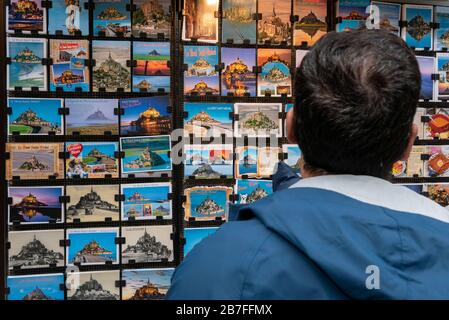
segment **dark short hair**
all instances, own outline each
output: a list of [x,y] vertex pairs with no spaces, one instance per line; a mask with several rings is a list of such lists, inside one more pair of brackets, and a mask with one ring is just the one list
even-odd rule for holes
[[321,38],[304,58],[296,72],[294,117],[295,125],[295,136],[302,151],[305,163],[311,167],[321,169],[331,173],[365,175],[384,177],[388,176],[392,166],[405,152],[419,97],[421,82],[419,67],[413,51],[397,36],[382,30],[360,30],[338,33],[332,32]]

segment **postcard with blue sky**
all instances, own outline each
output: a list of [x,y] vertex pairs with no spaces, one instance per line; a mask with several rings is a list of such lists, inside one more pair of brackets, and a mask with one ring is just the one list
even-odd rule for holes
[[184,150],[186,158],[185,163],[185,176],[193,176],[197,179],[219,179],[225,177],[233,177],[233,145],[231,144],[224,145],[214,144],[198,144],[196,145],[185,145]]
[[130,11],[126,11],[126,7],[129,3],[129,0],[110,0],[106,1],[102,0],[98,1],[94,0],[93,25],[94,35],[99,35],[102,31],[106,37],[128,36],[127,37],[131,35],[131,22]]
[[418,62],[421,75],[421,84],[420,99],[425,100],[433,100],[435,91],[434,82],[432,78],[432,74],[434,73],[435,63],[435,58],[426,56],[416,56]]
[[273,184],[271,180],[266,180],[244,179],[237,179],[236,182],[235,192],[238,196],[237,203],[242,204],[252,203],[265,197],[273,192]]
[[184,120],[184,130],[186,134],[192,134],[197,137],[216,136],[220,136],[223,134],[228,135],[232,134],[233,122],[232,118],[233,104],[227,103],[192,103],[186,102],[184,105],[184,110],[187,116]]
[[185,67],[184,76],[184,95],[218,95],[220,90],[219,85],[219,75],[215,68],[218,64],[218,46],[184,46],[184,63]]
[[[400,29],[399,22],[401,18],[401,4],[388,3],[373,1],[372,3],[372,7],[375,6],[377,7],[379,15],[379,24],[381,29],[384,29],[393,33],[400,36]],[[374,13],[377,11],[371,11]]]
[[216,227],[208,227],[204,228],[185,228],[184,231],[185,244],[184,245],[184,257],[199,243],[205,238],[210,235],[216,232],[219,229]]
[[441,6],[436,6],[434,15],[435,19],[435,23],[439,23],[439,28],[435,29],[434,40],[434,51],[440,51],[444,48],[449,48],[449,7]]
[[88,35],[89,31],[89,11],[85,7],[85,3],[89,2],[86,0],[57,0],[52,2],[52,6],[49,10],[48,34],[53,34],[61,32],[65,35],[74,35],[80,32],[83,35]]
[[433,35],[431,24],[433,21],[433,6],[407,5],[402,6],[403,14],[403,20],[407,21],[407,26],[402,34],[403,38],[409,46],[414,48],[416,50],[423,50],[427,48],[430,49],[432,48]]
[[64,300],[64,290],[61,290],[61,287],[64,283],[64,275],[62,274],[48,274],[16,276],[8,276],[7,281],[7,287],[9,288],[9,292],[7,296],[7,300]]
[[302,153],[298,145],[294,144],[285,144],[284,143],[283,148],[284,158],[285,156],[284,162],[292,168],[294,172],[301,176],[300,171],[300,166],[301,168],[300,162],[302,155]]

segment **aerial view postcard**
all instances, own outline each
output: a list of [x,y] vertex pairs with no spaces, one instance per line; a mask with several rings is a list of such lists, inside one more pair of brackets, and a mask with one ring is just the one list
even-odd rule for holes
[[74,222],[119,221],[119,204],[114,197],[119,194],[119,189],[118,185],[68,185],[66,188],[66,194],[70,196],[70,200],[66,204],[67,211],[66,214],[66,222],[70,223]]
[[258,13],[262,15],[262,18],[258,22],[258,31],[257,36],[259,44],[282,44],[287,45],[291,44],[291,25],[290,21],[291,13],[291,0],[280,0],[276,1],[272,0],[258,0]]
[[103,89],[109,92],[115,92],[119,89],[123,89],[125,91],[130,91],[130,80],[131,78],[130,67],[128,67],[126,62],[130,59],[130,43],[127,41],[116,41],[94,40],[92,43],[93,58],[95,61],[95,65],[93,68],[93,90],[96,91]]
[[233,178],[233,144],[198,144],[196,145],[184,145],[184,151],[186,156],[185,165],[185,177],[194,177],[197,179],[208,179]]
[[294,10],[294,14],[298,16],[298,21],[294,22],[293,27],[293,45],[298,46],[307,43],[307,46],[313,46],[321,37],[327,33],[327,0],[293,0]]
[[64,276],[62,273],[58,274],[45,274],[31,275],[9,276],[7,278],[7,287],[9,288],[9,292],[7,296],[7,300],[39,301],[56,300],[64,300],[64,290],[61,289],[61,285],[64,285]]
[[7,37],[7,57],[11,58],[11,63],[7,64],[7,86],[8,90],[14,90],[16,86],[28,91],[32,88],[37,88],[40,90],[47,90],[47,83],[46,79],[47,71],[46,67],[42,63],[42,59],[47,57],[46,52],[46,39],[28,38],[17,38]]
[[133,42],[133,59],[136,64],[133,68],[133,90],[138,92],[144,90],[151,92],[160,92],[162,89],[165,93],[170,91],[170,42]]
[[60,200],[60,197],[64,196],[64,187],[60,186],[47,187],[43,186],[35,187],[30,186],[26,187],[8,187],[8,196],[11,200],[9,207],[8,223],[10,224],[18,223],[23,224],[46,223],[50,222],[59,223],[64,222],[64,207]]
[[449,53],[436,53],[436,62],[437,72],[439,76],[437,82],[437,91],[438,99],[445,99],[445,100],[449,99]]
[[194,39],[205,42],[218,42],[218,21],[217,14],[219,6],[219,0],[185,0],[184,3],[182,36],[182,40],[187,41]]
[[165,298],[171,283],[171,278],[174,272],[174,268],[159,268],[155,269],[127,269],[122,271],[122,280],[126,281],[126,286],[122,288],[122,300],[162,300]]
[[301,160],[302,154],[300,149],[298,145],[296,144],[283,144],[284,162],[292,168],[295,173],[299,176],[301,176],[300,167],[301,169]]
[[35,32],[43,34],[47,32],[46,23],[46,10],[42,6],[42,0],[11,0],[6,7],[6,16],[7,20],[6,24],[7,28],[7,32],[13,32],[17,31],[26,33]]
[[64,239],[64,230],[60,229],[56,230],[42,230],[20,231],[12,231],[8,232],[8,240],[10,244],[10,248],[8,251],[9,271],[18,268],[25,269],[59,267],[64,266],[64,249],[60,245],[60,241]]
[[121,236],[126,239],[126,244],[122,245],[122,264],[135,263],[143,263],[169,261],[173,261],[173,241],[171,238],[173,231],[172,225],[154,225],[152,226],[122,227],[122,231]]
[[102,35],[109,37],[129,37],[131,34],[131,22],[130,11],[125,10],[130,0],[93,0],[95,5],[93,15],[93,27],[94,35]]
[[56,0],[52,2],[52,6],[50,9],[49,14],[48,33],[51,34],[61,33],[64,35],[77,35],[75,34],[85,35],[89,35],[89,11],[85,9],[85,5],[89,0]]
[[171,127],[171,116],[169,112],[169,96],[156,96],[152,97],[140,97],[124,99],[120,99],[120,106],[123,111],[123,113],[120,118],[120,131],[121,135],[157,135],[170,133]]
[[118,116],[114,113],[114,109],[118,108],[118,99],[65,99],[65,107],[69,109],[69,113],[65,115],[66,123],[66,135],[73,135],[74,133],[84,135],[102,135],[106,134],[118,135]]
[[434,51],[440,51],[444,49],[449,47],[449,7],[441,6],[436,6],[434,10],[434,14],[435,24],[439,24],[439,28],[434,30]]
[[435,89],[434,82],[432,76],[434,72],[435,64],[435,58],[426,56],[415,56],[418,62],[421,75],[421,84],[420,99],[425,100],[434,100]]
[[210,235],[216,232],[219,228],[217,227],[205,227],[203,228],[185,228],[184,230],[184,234],[185,242],[183,250],[184,257],[199,243],[205,238]]
[[365,29],[366,27],[367,18],[368,18],[367,8],[369,12],[370,0],[339,0],[337,8],[337,16],[342,18],[341,23],[338,23],[336,28],[338,32],[347,31],[353,29]]
[[134,37],[138,37],[143,33],[152,38],[156,37],[160,34],[162,34],[164,38],[170,38],[171,32],[171,20],[170,7],[171,1],[163,0],[134,0],[133,3],[136,7],[136,10],[132,14],[132,34]]
[[238,197],[237,198],[237,203],[242,204],[252,203],[263,198],[267,196],[273,192],[273,185],[272,181],[266,180],[244,179],[236,179],[235,193]]
[[234,130],[234,135],[237,137],[245,136],[252,137],[265,137],[274,136],[278,137],[282,136],[282,120],[280,116],[282,109],[282,103],[236,103],[234,107],[234,113],[238,116],[238,120],[235,121]]
[[66,176],[69,178],[103,178],[109,175],[112,177],[118,177],[118,160],[114,152],[118,151],[118,142],[66,142],[66,150],[69,154],[69,158],[66,159]]
[[184,193],[186,200],[183,205],[184,209],[184,219],[188,221],[193,218],[198,221],[216,220],[217,217],[225,221],[228,211],[229,198],[233,191],[233,187],[221,186],[196,186],[184,189]]
[[166,171],[172,169],[172,164],[170,152],[171,148],[170,135],[161,135],[159,136],[146,136],[138,137],[120,138],[120,143],[121,149],[124,153],[124,157],[121,162],[122,175],[126,175],[130,173],[138,173],[154,171]]
[[66,247],[66,261],[67,265],[81,264],[82,265],[94,265],[110,263],[114,264],[119,262],[119,245],[117,244],[115,239],[119,237],[119,228],[84,228],[80,229],[67,229],[66,234],[66,239],[70,240],[70,245]]
[[121,217],[122,221],[131,220],[146,220],[155,219],[160,216],[164,219],[172,219],[171,192],[171,183],[143,183],[141,184],[121,184],[121,192],[124,196],[124,200],[121,209]]
[[90,300],[101,301],[120,300],[120,289],[116,284],[120,279],[120,270],[111,270],[109,271],[100,271],[78,272],[69,273],[67,276],[67,283],[69,284],[67,290],[67,300]]
[[221,74],[221,94],[226,95],[231,94],[235,96],[256,96],[256,75],[254,72],[254,68],[256,65],[256,49],[252,48],[229,48],[223,47],[221,50],[221,60],[224,65],[224,69]]
[[63,143],[6,143],[6,152],[9,152],[9,159],[6,160],[6,179],[10,180],[16,177],[20,179],[47,179],[51,176],[59,179],[63,179],[63,160],[59,158],[59,153],[63,151]]
[[184,63],[185,67],[184,76],[184,95],[219,95],[220,90],[219,85],[219,74],[216,69],[218,62],[218,46],[184,46]]
[[272,96],[279,96],[283,94],[290,96],[291,94],[291,49],[277,49],[259,48],[257,52],[257,64],[261,69],[257,79],[258,96],[264,96],[268,94]]
[[[400,36],[400,27],[399,22],[401,19],[401,4],[391,3],[384,2],[372,1],[371,6],[371,10],[376,10],[371,13],[378,13],[379,19],[379,28],[389,31],[398,36]],[[373,8],[377,7],[376,9]]]
[[192,103],[186,102],[184,105],[184,111],[187,116],[184,120],[184,130],[186,134],[192,134],[197,137],[212,137],[224,135],[231,136],[233,131],[233,121],[231,116],[233,111],[233,104],[229,103]]
[[256,0],[222,0],[222,42],[226,42],[230,41],[236,44],[242,44],[245,40],[251,44],[255,44],[256,40],[257,26],[254,17],[256,13]]
[[50,90],[55,91],[57,87],[65,91],[73,91],[78,90],[85,91],[89,91],[89,69],[86,65],[86,60],[89,59],[89,44],[88,40],[68,40],[50,39],[50,56],[53,60],[53,63],[50,67]]
[[7,114],[8,122],[8,134],[33,135],[46,135],[52,133],[58,135],[62,135],[64,130],[63,121],[63,115],[59,114],[59,110],[63,107],[63,99],[49,98],[12,98],[8,98],[8,107],[11,108],[11,114]]
[[430,50],[432,48],[433,38],[433,34],[431,25],[433,21],[433,6],[412,5],[406,4],[402,6],[402,10],[403,20],[407,21],[407,25],[402,33],[403,38],[409,46],[414,48],[416,50],[423,50],[427,48]]

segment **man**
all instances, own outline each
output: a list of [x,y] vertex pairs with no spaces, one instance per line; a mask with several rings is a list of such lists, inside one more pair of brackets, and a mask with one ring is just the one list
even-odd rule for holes
[[236,219],[225,224],[218,231],[201,242],[190,252],[174,274],[168,299],[444,299],[449,299],[449,216],[446,209],[403,186],[394,185],[386,180],[394,162],[407,159],[417,134],[417,129],[413,122],[421,84],[419,68],[413,53],[398,36],[379,30],[366,30],[329,34],[321,39],[305,57],[297,72],[294,112],[287,115],[288,140],[298,144],[303,153],[302,177],[299,181],[281,165],[274,178],[275,191],[272,195],[239,209]]

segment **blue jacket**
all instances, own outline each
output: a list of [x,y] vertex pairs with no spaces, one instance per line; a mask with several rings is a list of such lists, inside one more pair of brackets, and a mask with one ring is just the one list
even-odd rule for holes
[[227,222],[216,232],[199,243],[188,255],[173,275],[171,288],[166,296],[170,299],[449,299],[449,217],[447,209],[403,186],[394,185],[385,180],[368,176],[336,175],[321,176],[299,180],[284,165],[280,165],[273,182],[275,190],[273,194],[252,204],[239,207],[233,221]]

